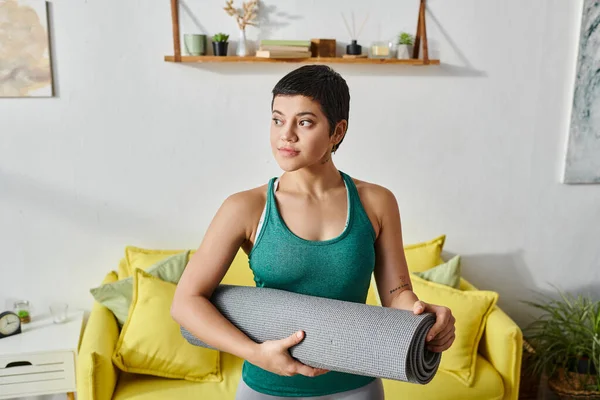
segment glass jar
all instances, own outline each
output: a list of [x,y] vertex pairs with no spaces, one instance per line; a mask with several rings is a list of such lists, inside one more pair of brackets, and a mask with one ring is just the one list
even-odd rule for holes
[[377,41],[379,42],[373,42],[369,48],[369,58],[383,58],[387,59],[395,57],[395,47],[393,42]]
[[14,303],[14,308],[15,312],[19,317],[21,321],[22,324],[25,324],[31,322],[30,307],[31,309],[29,301],[25,300],[21,300]]

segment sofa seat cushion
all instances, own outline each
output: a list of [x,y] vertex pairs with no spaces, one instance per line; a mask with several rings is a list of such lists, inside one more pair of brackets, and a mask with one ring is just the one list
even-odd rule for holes
[[157,400],[172,399],[183,400],[192,399],[221,400],[234,399],[241,375],[243,360],[230,354],[222,352],[220,356],[221,368],[223,380],[219,382],[194,382],[178,379],[172,379],[122,372],[114,392],[113,400]]
[[[115,389],[113,400],[161,400],[165,399],[190,400],[206,399],[233,400],[241,377],[241,368],[243,360],[227,353],[221,353],[221,362],[223,381],[219,383],[209,382],[192,382],[188,381],[133,374],[123,372]],[[398,381],[384,380],[386,399],[454,400],[459,399],[497,400],[503,399],[504,391],[503,383],[499,374],[486,359],[478,355],[476,365],[476,376],[471,387],[460,384],[455,378],[440,370],[434,379],[427,385],[419,385]]]

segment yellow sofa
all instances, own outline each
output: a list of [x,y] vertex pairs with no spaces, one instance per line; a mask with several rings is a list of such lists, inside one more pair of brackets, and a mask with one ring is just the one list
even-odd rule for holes
[[[241,375],[242,359],[223,352],[220,359],[223,378],[222,382],[209,382],[201,383],[128,373],[119,370],[112,362],[112,357],[119,335],[118,323],[110,310],[95,301],[82,338],[77,361],[77,394],[79,400],[120,400],[153,399],[233,400]],[[467,387],[441,369],[428,385],[419,385],[389,380],[384,380],[386,399],[399,399],[440,400],[449,399],[518,400],[522,350],[522,333],[519,327],[496,305],[488,318],[478,349],[475,379],[471,387]],[[228,275],[240,274],[248,276],[249,272],[244,252],[240,252],[229,269]],[[367,304],[377,305],[375,285],[371,284]],[[461,279],[461,290],[476,290],[468,281]],[[103,283],[117,280],[117,272],[110,272]],[[227,275],[223,282],[227,284]]]

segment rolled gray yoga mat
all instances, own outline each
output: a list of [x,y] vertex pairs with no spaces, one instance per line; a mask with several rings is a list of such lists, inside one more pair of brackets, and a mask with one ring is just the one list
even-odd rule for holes
[[[299,330],[305,331],[305,337],[300,343],[290,349],[291,356],[311,367],[359,375],[390,379],[426,385],[436,375],[442,355],[426,350],[425,337],[435,320],[435,315],[430,313],[414,315],[412,311],[408,311],[305,295],[276,289],[227,285],[219,285],[211,297],[212,304],[234,325],[257,343],[285,338]],[[181,331],[186,340],[193,345],[214,349],[194,336],[182,326]]]

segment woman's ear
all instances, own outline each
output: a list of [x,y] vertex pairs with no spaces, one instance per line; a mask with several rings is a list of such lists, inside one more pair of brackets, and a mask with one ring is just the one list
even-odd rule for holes
[[339,144],[340,144],[344,137],[347,129],[347,121],[345,120],[341,120],[343,121],[338,122],[336,126],[332,136],[331,137],[331,141],[336,149]]

